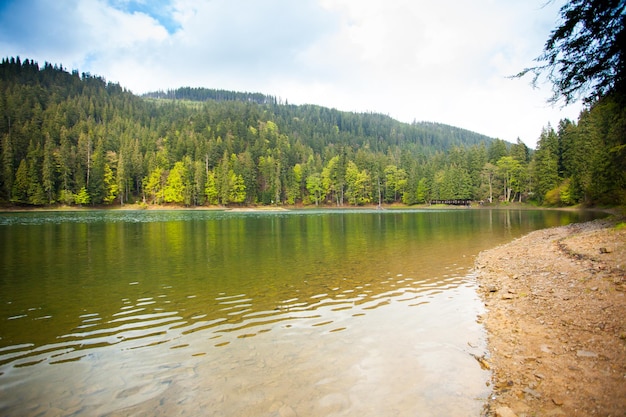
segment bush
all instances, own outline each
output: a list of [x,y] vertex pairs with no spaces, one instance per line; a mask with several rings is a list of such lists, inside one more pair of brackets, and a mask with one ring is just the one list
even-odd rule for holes
[[574,204],[575,202],[572,196],[572,191],[571,182],[569,178],[562,182],[556,187],[546,192],[544,199],[544,204],[551,206],[565,206]]

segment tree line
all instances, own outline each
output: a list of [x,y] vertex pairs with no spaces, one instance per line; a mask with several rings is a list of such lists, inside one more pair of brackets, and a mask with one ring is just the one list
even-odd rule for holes
[[141,95],[145,98],[179,100],[185,100],[202,102],[211,100],[218,101],[236,101],[253,102],[259,104],[278,104],[278,98],[260,93],[238,92],[225,90],[202,88],[182,87],[177,89],[170,89],[166,91],[161,91],[151,92]]
[[537,149],[532,150],[519,140],[514,144],[439,123],[401,123],[381,114],[344,112],[313,105],[294,106],[260,94],[184,88],[140,97],[105,79],[47,63],[42,68],[30,59],[5,58],[0,65],[0,200],[6,204],[45,205],[61,204],[106,205],[138,202],[193,206],[216,205],[360,205],[384,203],[420,204],[433,200],[469,199],[487,202],[533,201],[540,204],[563,205],[586,203],[616,204],[624,200],[624,155],[623,142],[625,122],[623,107],[609,96],[582,113],[578,121],[563,120],[555,130],[548,125],[541,133]]

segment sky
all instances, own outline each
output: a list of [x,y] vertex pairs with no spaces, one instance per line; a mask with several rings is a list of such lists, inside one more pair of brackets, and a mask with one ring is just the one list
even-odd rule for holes
[[535,64],[551,31],[559,23],[559,10],[565,0],[170,0],[0,0],[0,55],[61,65],[69,71],[88,72],[119,84],[137,94],[188,86],[262,93],[275,96],[291,104],[315,104],[345,111],[382,113],[406,123],[425,121],[444,123],[512,142],[519,138],[533,149],[543,129],[549,122],[555,129],[562,118],[577,119],[583,105],[548,105],[552,87],[546,82],[533,89],[531,78],[511,79],[512,75]]

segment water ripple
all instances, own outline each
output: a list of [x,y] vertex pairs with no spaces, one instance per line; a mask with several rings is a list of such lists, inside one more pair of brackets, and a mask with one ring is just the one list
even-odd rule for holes
[[[220,339],[229,334],[229,339],[223,339],[212,346],[222,347],[237,339],[244,339],[270,331],[278,326],[285,328],[297,326],[323,330],[332,333],[342,331],[347,328],[343,319],[346,313],[351,317],[358,317],[393,303],[406,303],[410,306],[418,306],[429,302],[429,297],[466,283],[467,278],[454,273],[435,280],[421,280],[399,274],[382,277],[379,281],[351,283],[344,279],[342,286],[328,286],[324,292],[317,291],[296,296],[292,293],[268,306],[268,300],[262,295],[220,293],[212,297],[196,293],[185,302],[184,309],[180,311],[171,311],[172,302],[165,293],[154,297],[146,295],[133,301],[125,299],[118,311],[110,313],[108,317],[96,312],[80,314],[79,323],[71,332],[57,336],[57,342],[39,346],[29,343],[0,347],[0,374],[5,373],[12,367],[32,366],[41,363],[57,364],[82,360],[98,349],[115,346],[119,349],[132,350],[167,345],[172,349],[183,349],[192,345],[199,335],[203,340]],[[7,320],[27,320],[27,313],[9,316]],[[54,319],[49,314],[31,319]]]

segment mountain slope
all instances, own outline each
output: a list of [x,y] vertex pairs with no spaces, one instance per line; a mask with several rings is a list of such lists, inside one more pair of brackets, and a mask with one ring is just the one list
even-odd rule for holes
[[[501,142],[460,128],[434,123],[402,123],[380,114],[344,112],[315,105],[293,105],[278,103],[274,97],[261,94],[187,88],[138,97],[119,85],[87,73],[69,72],[62,67],[46,63],[42,69],[33,61],[10,58],[0,63],[0,201],[31,205],[64,204],[107,204],[143,200],[149,202],[193,205],[214,204],[307,204],[331,202],[338,204],[365,204],[380,201],[412,203],[450,195],[465,199],[474,193],[469,171],[478,171],[486,161],[486,148]],[[417,193],[419,181],[433,182],[437,171],[450,172],[449,185],[436,187],[436,195]],[[447,155],[452,150],[459,159],[452,162]],[[470,163],[470,150],[475,153],[476,161]]]
[[431,154],[435,151],[445,151],[454,146],[470,146],[493,141],[493,138],[464,129],[434,122],[418,122],[410,124],[399,122],[388,116],[376,113],[363,113],[347,112],[315,105],[293,105],[279,103],[276,97],[259,93],[238,92],[215,89],[183,87],[179,89],[146,93],[141,97],[163,100],[201,102],[237,102],[264,105],[283,132],[300,136],[332,136],[333,132],[342,134],[353,147],[367,144],[377,150],[386,151],[378,145],[384,146],[408,144],[419,145],[426,154]]

